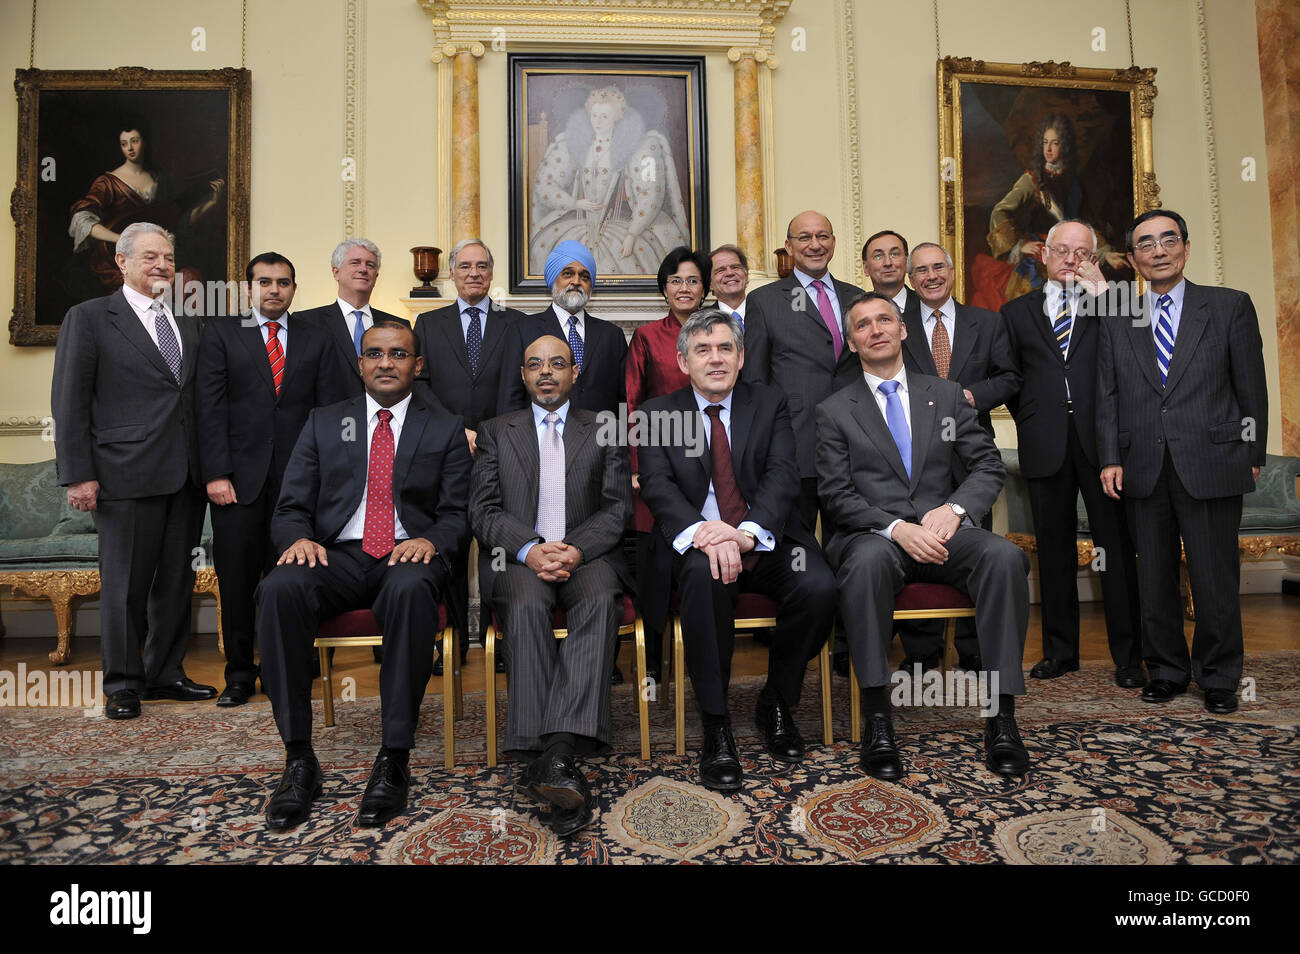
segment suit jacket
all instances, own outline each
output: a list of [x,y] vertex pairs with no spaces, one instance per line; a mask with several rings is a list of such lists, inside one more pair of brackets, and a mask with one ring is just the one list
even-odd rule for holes
[[[515,562],[519,550],[529,541],[539,538],[536,529],[540,474],[540,457],[532,407],[485,421],[479,429],[472,481],[471,526],[480,544],[480,580],[490,585],[493,551],[500,547],[508,562]],[[609,560],[626,587],[632,584],[622,553],[623,534],[632,509],[632,492],[626,447],[596,439],[599,427],[595,413],[571,405],[564,428],[565,466],[565,541],[582,551],[584,564],[598,559]]]
[[120,290],[110,295],[77,304],[68,311],[61,327],[53,371],[51,404],[54,419],[58,482],[63,486],[96,479],[102,499],[130,499],[175,493],[189,481],[200,483],[194,407],[194,386],[200,330],[197,316],[175,315],[182,351],[181,381],[177,381],[145,327]]
[[[740,375],[744,382],[778,386],[786,395],[795,435],[799,477],[815,476],[814,408],[835,390],[852,381],[860,365],[857,357],[846,344],[837,362],[834,353],[833,339],[812,297],[806,293],[793,274],[751,292],[747,297],[744,342],[746,359]],[[834,284],[842,315],[849,301],[863,291],[855,286],[835,279]]]
[[[958,382],[973,394],[980,424],[990,435],[994,434],[990,411],[1014,397],[1018,384],[1005,325],[997,312],[954,302],[955,316],[948,380]],[[904,318],[908,336],[903,347],[904,362],[909,374],[938,375],[924,327],[919,296],[911,296]]]
[[[975,525],[991,510],[1005,479],[1005,468],[993,440],[978,423],[977,416],[956,382],[907,371],[912,444],[912,466],[910,479],[885,419],[863,376],[825,401],[817,409],[818,472],[821,503],[830,516],[836,531],[826,549],[828,557],[837,564],[848,541],[858,534],[886,528],[895,518],[918,524],[927,512],[952,500],[964,507]],[[947,431],[946,420],[955,421],[955,433]]]
[[476,430],[482,421],[497,416],[502,372],[509,370],[518,378],[518,367],[506,369],[505,357],[511,324],[525,316],[517,310],[492,308],[486,318],[477,374],[471,375],[467,350],[457,303],[453,302],[450,306],[418,315],[414,328],[425,363],[418,386],[430,389],[444,407],[463,416],[467,427]]
[[239,502],[251,502],[267,485],[277,492],[288,461],[309,412],[316,407],[335,403],[348,396],[339,392],[332,345],[319,327],[291,314],[284,323],[288,336],[280,393],[276,393],[263,334],[255,319],[219,317],[207,320],[199,342],[196,385],[199,456],[203,483],[222,477],[231,478]]
[[[317,325],[332,343],[333,365],[331,372],[334,378],[331,388],[342,397],[357,397],[365,394],[365,388],[360,373],[354,341],[348,329],[348,323],[336,301],[327,305],[293,313],[292,318]],[[403,318],[372,308],[371,313],[373,318],[407,322]]]
[[1097,435],[1100,466],[1123,465],[1123,493],[1137,499],[1151,495],[1168,449],[1180,481],[1195,499],[1242,495],[1255,489],[1250,467],[1265,464],[1268,408],[1265,368],[1257,316],[1249,295],[1238,290],[1197,285],[1187,280],[1179,327],[1166,383],[1161,387],[1151,323],[1123,317],[1102,318],[1097,387]]
[[[584,321],[584,357],[582,370],[570,394],[570,400],[574,406],[595,412],[607,411],[617,413],[619,405],[625,401],[625,384],[624,365],[628,349],[626,337],[617,325],[595,317],[587,311]],[[567,327],[561,324],[552,307],[548,306],[543,312],[524,317],[512,325],[506,355],[503,359],[500,396],[496,406],[499,414],[526,408],[530,402],[519,372],[527,346],[540,337],[551,334],[567,341]]]
[[[780,390],[769,386],[740,382],[733,392],[730,441],[734,473],[749,510],[745,518],[774,534],[778,546],[785,537],[807,546],[817,546],[812,530],[804,525],[795,502],[800,488],[794,434],[786,397]],[[640,493],[668,545],[691,524],[704,519],[701,513],[712,477],[712,456],[707,446],[700,457],[687,456],[687,448],[680,442],[669,446],[639,445]],[[693,388],[687,387],[645,402],[641,409],[650,414],[661,411],[684,417],[690,415],[700,418]]]
[[[328,547],[334,543],[361,503],[366,484],[368,464],[366,401],[360,396],[311,411],[287,466],[271,530],[274,551],[281,552],[298,539],[306,538]],[[409,538],[428,538],[450,571],[457,556],[468,543],[469,529],[467,506],[471,461],[462,419],[432,407],[414,392],[394,455],[393,494],[399,518]]]
[[1052,328],[1052,317],[1045,312],[1046,294],[1041,288],[1005,304],[1001,310],[1009,338],[1011,356],[1020,391],[1006,402],[1016,422],[1021,469],[1026,478],[1046,477],[1056,473],[1064,462],[1070,415],[1067,400],[1073,403],[1073,422],[1088,460],[1099,472],[1095,421],[1097,353],[1101,335],[1094,298],[1081,298],[1071,330],[1068,360],[1063,358]]

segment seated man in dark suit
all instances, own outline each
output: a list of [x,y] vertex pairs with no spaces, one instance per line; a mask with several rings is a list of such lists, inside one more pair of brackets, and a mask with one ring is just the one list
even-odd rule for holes
[[386,651],[380,674],[384,740],[359,809],[358,824],[377,827],[405,810],[409,778],[408,761],[421,703],[430,674],[439,618],[438,605],[445,595],[453,562],[468,540],[467,498],[471,461],[461,419],[433,409],[410,390],[421,365],[414,334],[406,322],[380,322],[364,334],[361,364],[367,394],[312,411],[288,465],[272,526],[272,540],[283,555],[258,590],[263,679],[287,753],[284,775],[267,806],[268,827],[279,831],[303,822],[322,787],[320,768],[310,743],[313,642],[319,622],[345,611],[370,606],[381,625]]
[[[549,334],[528,345],[523,372],[531,407],[482,423],[473,474],[472,525],[481,545],[480,578],[511,646],[511,679],[505,751],[528,763],[525,778],[532,795],[553,805],[551,828],[565,838],[591,822],[590,794],[584,774],[575,767],[574,755],[608,751],[611,732],[609,677],[614,664],[621,604],[618,594],[630,585],[622,552],[623,533],[633,505],[626,448],[597,440],[597,415],[572,405],[569,396],[577,375],[568,344]],[[557,603],[565,612],[567,638],[554,639],[552,612]]]
[[638,443],[641,495],[661,531],[676,551],[674,562],[688,669],[701,710],[704,732],[699,775],[706,786],[723,792],[742,786],[741,768],[731,728],[727,697],[734,638],[734,607],[741,591],[762,593],[781,604],[769,650],[768,680],[758,699],[756,718],[773,758],[801,761],[805,745],[791,714],[800,698],[805,667],[829,636],[835,609],[834,580],[814,536],[798,512],[799,477],[793,429],[784,393],[760,383],[736,384],[744,359],[743,336],[738,322],[714,307],[692,314],[678,335],[678,363],[692,385],[644,403],[642,411],[681,422],[676,432],[687,439],[671,446]]
[[909,582],[942,582],[967,592],[975,605],[981,656],[996,677],[997,709],[985,726],[986,766],[1000,774],[1023,774],[1029,762],[1014,719],[1014,695],[1025,692],[1021,667],[1028,617],[1027,556],[1009,541],[975,525],[992,506],[1006,477],[1001,458],[958,383],[904,370],[902,347],[908,332],[894,302],[871,291],[848,305],[845,337],[861,361],[862,377],[822,403],[817,410],[818,471],[822,496],[836,527],[826,551],[838,574],[840,606],[869,721],[861,748],[861,767],[876,778],[896,781],[903,771],[892,727],[889,656],[895,595]]

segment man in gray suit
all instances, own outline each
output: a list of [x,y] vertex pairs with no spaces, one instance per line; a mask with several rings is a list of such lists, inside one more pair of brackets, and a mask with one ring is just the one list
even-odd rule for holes
[[[575,755],[608,751],[611,732],[609,685],[615,659],[622,593],[631,585],[622,556],[623,533],[633,507],[627,449],[597,439],[597,414],[571,405],[569,395],[577,376],[569,344],[548,334],[529,343],[523,359],[523,381],[531,400],[530,407],[480,423],[472,481],[471,524],[480,544],[480,578],[510,645],[510,694],[505,751],[528,763],[524,780],[532,796],[553,806],[551,828],[560,837],[570,836],[591,822],[590,794],[585,776],[575,765]],[[565,611],[567,638],[557,641],[553,633],[553,610],[557,605]]]
[[814,433],[814,409],[822,400],[856,376],[857,362],[843,340],[842,317],[847,302],[863,291],[859,287],[834,279],[828,272],[836,241],[830,221],[817,211],[806,211],[794,217],[788,225],[785,246],[795,265],[791,275],[755,290],[747,298],[744,331],[745,362],[741,371],[741,382],[774,385],[785,392],[796,440],[797,459],[801,484],[798,504],[801,517],[808,528],[817,527],[818,491]]
[[[1195,285],[1183,277],[1189,250],[1187,223],[1175,212],[1158,208],[1139,216],[1127,233],[1130,263],[1150,285],[1132,321],[1113,316],[1102,321],[1098,355],[1097,436],[1103,489],[1115,500],[1123,494],[1138,558],[1137,573],[1144,655],[1151,680],[1141,695],[1144,701],[1164,704],[1185,691],[1192,675],[1203,689],[1205,710],[1216,713],[1234,712],[1243,663],[1243,636],[1239,596],[1240,564],[1238,537],[1243,495],[1253,490],[1266,457],[1267,393],[1261,335],[1251,298],[1239,290]],[[1197,612],[1190,659],[1184,635],[1179,588],[1181,537]]]
[[965,591],[974,602],[981,655],[996,682],[997,708],[985,726],[986,766],[999,774],[1020,775],[1029,764],[1014,718],[1014,696],[1025,692],[1021,666],[1028,619],[1028,557],[1009,541],[976,525],[991,507],[1005,480],[1005,469],[993,441],[980,426],[958,383],[905,370],[901,348],[908,333],[895,304],[883,295],[871,291],[847,306],[846,339],[860,362],[860,377],[817,407],[818,471],[822,497],[835,529],[825,551],[837,571],[841,614],[861,686],[869,727],[863,738],[860,765],[872,776],[890,781],[902,777],[902,766],[893,732],[888,685],[892,681],[888,658],[895,595],[909,582],[945,583]]
[[126,719],[140,716],[140,699],[204,700],[216,697],[216,689],[187,679],[182,664],[189,639],[194,570],[192,550],[199,544],[204,508],[194,420],[194,386],[200,323],[194,315],[174,315],[165,300],[175,273],[173,236],[155,224],[137,223],[124,228],[116,244],[116,262],[124,276],[124,287],[111,295],[74,305],[63,321],[55,356],[52,392],[58,478],[73,508],[94,512],[99,538],[101,645],[107,718]]

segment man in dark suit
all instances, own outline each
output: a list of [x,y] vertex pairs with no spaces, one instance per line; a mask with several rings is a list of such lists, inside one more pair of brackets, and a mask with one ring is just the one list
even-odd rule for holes
[[1021,664],[1029,610],[1027,556],[1013,543],[976,525],[975,521],[991,508],[1006,476],[995,443],[978,423],[975,411],[958,383],[906,370],[901,352],[908,331],[892,301],[872,291],[849,306],[846,334],[862,368],[858,381],[834,395],[817,408],[818,467],[823,497],[836,529],[826,553],[838,570],[840,605],[868,719],[859,764],[876,779],[897,780],[903,772],[892,724],[888,654],[895,596],[909,581],[952,584],[974,601],[982,659],[991,664],[989,702],[997,693],[997,708],[985,725],[986,766],[994,773],[1022,775],[1029,762],[1014,719],[1014,696],[1025,692]]
[[359,809],[357,824],[377,827],[405,810],[409,781],[408,761],[421,703],[430,675],[439,617],[438,605],[445,595],[453,563],[468,539],[467,497],[471,462],[462,419],[430,407],[411,387],[422,363],[414,333],[406,322],[380,322],[365,333],[361,362],[367,395],[312,410],[289,462],[272,525],[273,544],[283,553],[258,590],[263,676],[286,752],[286,767],[265,814],[271,830],[282,830],[303,822],[322,787],[320,767],[310,744],[313,641],[319,622],[342,612],[369,606],[381,625],[386,650],[380,674],[384,739]]
[[1100,337],[1096,305],[1090,291],[1103,281],[1096,259],[1096,235],[1089,225],[1068,219],[1052,227],[1040,252],[1049,277],[1044,287],[1007,303],[1002,309],[1021,389],[1008,403],[1016,422],[1021,470],[1027,481],[1036,535],[1042,607],[1042,659],[1030,670],[1033,678],[1052,678],[1079,669],[1079,604],[1077,586],[1077,498],[1082,492],[1094,541],[1104,561],[1100,573],[1109,645],[1118,686],[1139,689],[1146,681],[1142,668],[1141,619],[1138,605],[1135,551],[1122,506],[1105,496],[1100,485],[1095,423],[1097,350]]
[[700,780],[710,788],[726,792],[742,787],[741,767],[731,728],[727,697],[734,637],[734,610],[740,592],[760,592],[781,604],[769,650],[768,680],[757,701],[756,720],[773,758],[794,762],[804,758],[804,742],[791,714],[799,702],[806,665],[828,637],[834,615],[834,581],[815,538],[797,510],[798,473],[794,434],[784,394],[763,384],[737,382],[745,358],[740,324],[716,308],[695,312],[683,326],[678,339],[678,365],[691,379],[691,386],[646,402],[642,408],[650,417],[679,422],[684,441],[638,443],[641,495],[673,551],[687,666],[702,714],[704,734],[700,760]]
[[68,312],[61,327],[53,371],[52,398],[58,478],[73,508],[94,512],[99,539],[101,650],[108,719],[138,718],[141,699],[169,698],[193,701],[214,698],[216,689],[187,679],[182,664],[190,636],[194,573],[193,552],[200,539],[204,504],[200,488],[194,412],[194,383],[200,324],[193,315],[174,315],[165,300],[175,273],[173,236],[155,224],[137,223],[124,228],[116,244],[116,260],[125,284],[112,295],[77,304]]
[[[524,359],[525,384],[532,401],[529,409],[510,413],[482,424],[473,474],[472,525],[480,544],[480,575],[511,647],[510,699],[505,751],[528,763],[524,777],[533,796],[553,805],[550,826],[560,837],[570,836],[591,822],[590,793],[584,773],[575,765],[575,755],[607,752],[611,734],[609,684],[617,647],[621,600],[630,583],[622,551],[623,532],[633,505],[627,450],[613,442],[599,442],[596,414],[573,406],[568,398],[577,377],[568,343],[548,334],[530,343]],[[552,615],[556,604],[564,610],[568,636],[555,640]]]
[[710,276],[710,287],[715,297],[716,305],[724,314],[735,316],[744,329],[746,301],[746,292],[749,280],[748,263],[743,250],[731,243],[717,246],[710,254],[711,269]]
[[[1266,457],[1268,403],[1262,345],[1256,313],[1249,295],[1237,290],[1195,285],[1183,277],[1189,250],[1187,225],[1178,213],[1161,209],[1139,215],[1127,235],[1132,266],[1150,284],[1134,319],[1104,319],[1098,361],[1097,432],[1103,489],[1114,499],[1123,494],[1138,556],[1138,586],[1142,612],[1143,652],[1151,680],[1142,693],[1143,701],[1164,703],[1185,691],[1192,675],[1204,691],[1204,708],[1217,714],[1235,711],[1243,661],[1238,535],[1243,495],[1253,490]],[[1196,606],[1196,619],[1190,659],[1184,637],[1179,592],[1180,536]]]
[[[418,316],[414,327],[426,366],[416,387],[430,391],[447,410],[464,418],[471,454],[475,453],[478,424],[497,415],[502,373],[517,375],[514,367],[504,360],[510,328],[524,314],[490,300],[494,265],[493,255],[480,238],[462,240],[450,251],[449,268],[457,293],[456,303]],[[469,640],[468,615],[468,550],[455,568],[449,600],[459,637],[463,661]],[[440,646],[433,673],[440,676],[442,663]],[[479,619],[486,625],[486,610]]]
[[872,290],[891,299],[903,314],[915,307],[919,307],[919,299],[913,290],[905,284],[909,247],[905,238],[899,233],[892,230],[882,230],[869,237],[864,244],[862,252],[863,269],[872,283]]
[[554,335],[568,342],[574,353],[578,379],[570,396],[574,406],[595,412],[616,412],[625,399],[624,365],[628,349],[626,336],[618,326],[585,312],[585,305],[590,301],[597,275],[594,256],[585,246],[573,239],[556,244],[546,260],[545,275],[554,303],[543,312],[526,317],[513,325],[503,366],[498,413],[527,408],[529,401],[520,370],[527,346],[542,335]]
[[803,523],[815,529],[818,511],[818,495],[814,432],[814,407],[854,377],[856,362],[843,341],[841,318],[846,302],[863,291],[854,285],[839,281],[829,275],[829,263],[835,251],[835,238],[830,221],[818,212],[808,211],[795,216],[788,225],[785,247],[795,265],[791,275],[755,290],[747,298],[743,382],[775,385],[786,394],[795,436],[799,477],[798,504]]
[[272,568],[277,554],[270,545],[270,527],[284,471],[310,410],[345,398],[334,390],[332,346],[319,328],[294,317],[291,335],[289,309],[297,286],[292,262],[274,251],[254,257],[245,269],[252,307],[248,317],[216,317],[207,321],[199,341],[196,386],[200,470],[212,508],[214,564],[220,580],[226,687],[216,703],[225,708],[244,704],[253,693],[258,671],[254,661],[255,590],[261,576]]

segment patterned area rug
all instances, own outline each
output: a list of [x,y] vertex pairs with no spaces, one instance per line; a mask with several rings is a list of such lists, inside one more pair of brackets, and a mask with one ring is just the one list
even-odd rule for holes
[[1093,667],[1045,684],[1034,680],[1016,712],[1033,764],[1026,778],[1006,781],[982,767],[982,723],[974,708],[902,708],[894,718],[908,773],[899,784],[878,783],[857,769],[857,747],[848,741],[846,679],[834,679],[836,745],[820,745],[817,677],[810,672],[797,719],[810,743],[807,761],[791,768],[763,753],[750,717],[761,679],[738,682],[731,691],[746,787],[733,795],[716,794],[699,785],[695,764],[698,723],[688,723],[688,754],[672,757],[671,700],[653,706],[653,761],[637,759],[636,714],[630,687],[615,688],[616,753],[584,763],[598,803],[594,824],[567,842],[550,834],[543,808],[511,800],[511,766],[485,767],[483,694],[465,695],[465,718],[457,722],[457,769],[442,769],[440,697],[427,695],[416,751],[409,813],[380,830],[355,828],[354,818],[378,743],[379,699],[340,703],[335,728],[318,727],[314,741],[325,775],[325,790],[306,825],[278,836],[265,830],[262,812],[282,767],[283,753],[266,702],[226,711],[209,704],[148,704],[142,719],[121,724],[67,709],[7,709],[0,725],[0,863],[809,863],[879,861],[933,864],[984,863],[1049,864],[1294,863],[1300,853],[1300,653],[1269,653],[1246,658],[1256,697],[1231,717],[1209,717],[1195,691],[1164,707],[1149,706],[1110,683],[1110,667]]

